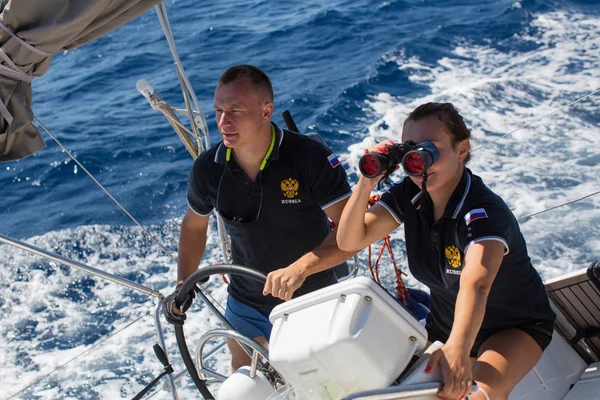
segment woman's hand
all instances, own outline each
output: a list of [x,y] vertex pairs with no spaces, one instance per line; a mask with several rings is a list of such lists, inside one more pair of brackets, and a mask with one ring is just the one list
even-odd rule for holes
[[468,395],[472,387],[472,372],[468,349],[460,346],[454,346],[451,344],[447,344],[432,353],[425,372],[429,373],[441,367],[443,379],[443,387],[438,397],[442,399],[455,400],[459,400]]
[[[390,150],[388,146],[392,146],[396,144],[390,140],[385,140],[375,144],[364,150],[364,154],[372,152],[374,153],[389,154]],[[384,174],[382,174],[372,178],[369,178],[361,174],[360,175],[358,184],[366,186],[372,188],[379,183],[379,181],[383,178]],[[396,167],[397,170],[400,167]]]
[[[383,238],[399,226],[399,222],[382,206],[375,205],[367,211],[370,195],[373,188],[380,180],[384,175],[368,178],[360,174],[360,178],[342,212],[340,217],[336,235],[337,243],[340,250],[348,252],[356,252],[373,243]],[[393,141],[387,140],[380,143],[376,144],[365,150],[365,154],[371,151],[385,153],[386,148],[388,153],[387,145],[393,145]]]
[[366,148],[365,153],[370,152],[378,152],[384,154],[389,154],[389,150],[388,146],[394,146],[395,144],[396,143],[391,140],[384,140],[384,141],[371,145],[367,150]]

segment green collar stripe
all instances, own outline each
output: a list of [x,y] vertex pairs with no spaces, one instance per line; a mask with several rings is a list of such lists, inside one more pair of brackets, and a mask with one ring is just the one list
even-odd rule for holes
[[[264,169],[270,157],[275,145],[276,136],[275,129],[274,125],[271,125],[272,137],[270,145],[268,150],[264,158],[261,163],[260,168],[261,172]],[[231,154],[232,150],[231,148],[227,148],[226,153],[226,161],[229,162],[231,158]]]

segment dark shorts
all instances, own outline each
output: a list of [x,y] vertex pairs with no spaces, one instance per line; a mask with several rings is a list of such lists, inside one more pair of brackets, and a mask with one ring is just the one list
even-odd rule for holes
[[[483,343],[494,334],[506,329],[516,328],[521,330],[531,336],[543,351],[548,347],[552,339],[554,321],[550,320],[534,320],[511,327],[507,327],[482,331],[478,333],[474,344],[471,350],[470,357],[477,358],[479,350]],[[433,342],[438,341],[445,343],[449,336],[449,332],[447,333],[434,324],[428,316],[425,327],[428,333],[428,341]]]
[[269,320],[269,314],[260,311],[246,305],[236,300],[232,296],[228,296],[225,317],[235,330],[244,335],[250,338],[263,337],[268,341],[270,337],[272,326]]

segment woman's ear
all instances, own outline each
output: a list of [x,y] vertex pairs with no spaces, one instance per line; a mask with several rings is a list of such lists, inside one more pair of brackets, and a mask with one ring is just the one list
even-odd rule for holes
[[457,145],[458,157],[460,162],[464,162],[464,161],[469,154],[470,148],[470,142],[467,138],[457,143]]

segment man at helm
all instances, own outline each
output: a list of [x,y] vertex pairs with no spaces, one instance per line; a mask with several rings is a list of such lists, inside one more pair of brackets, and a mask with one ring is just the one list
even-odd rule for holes
[[[189,208],[182,222],[179,245],[177,288],[165,301],[165,316],[170,323],[182,324],[186,316],[174,307],[173,300],[184,280],[196,271],[204,253],[210,214],[214,208],[223,219],[231,237],[233,263],[250,267],[268,275],[265,285],[244,277],[231,275],[225,316],[234,329],[267,347],[272,326],[267,318],[277,304],[337,282],[333,269],[355,254],[338,250],[335,229],[331,230],[330,219],[336,226],[351,191],[345,171],[336,157],[326,146],[306,136],[280,128],[270,121],[274,110],[272,85],[267,75],[259,68],[249,65],[236,65],[225,71],[218,82],[214,98],[217,124],[222,137],[221,142],[198,157],[189,175],[188,202]],[[228,339],[233,370],[250,363],[250,359],[235,340]],[[185,312],[194,295],[191,291],[181,311]]]

